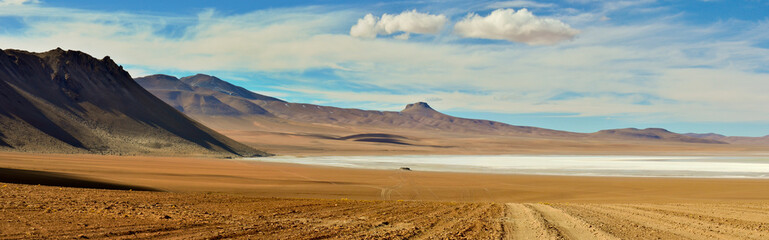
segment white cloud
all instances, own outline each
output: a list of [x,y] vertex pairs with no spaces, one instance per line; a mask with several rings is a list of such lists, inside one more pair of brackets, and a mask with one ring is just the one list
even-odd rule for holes
[[[740,22],[694,27],[663,18],[649,22],[620,25],[612,21],[580,26],[584,34],[570,43],[543,48],[500,44],[457,44],[452,42],[386,41],[370,41],[350,36],[344,31],[350,21],[361,17],[358,10],[332,10],[320,8],[274,9],[235,15],[221,15],[214,11],[205,11],[199,15],[174,17],[55,8],[33,5],[0,8],[0,16],[17,17],[23,26],[12,33],[0,32],[0,48],[15,48],[36,51],[45,51],[58,47],[85,51],[99,58],[108,55],[135,74],[194,72],[225,72],[247,76],[257,75],[279,80],[286,89],[268,94],[275,95],[292,91],[305,93],[280,96],[290,100],[294,96],[307,96],[328,102],[375,102],[377,106],[388,105],[397,110],[405,103],[432,99],[431,104],[441,109],[511,113],[571,113],[583,116],[630,116],[640,118],[651,116],[679,121],[769,121],[769,109],[760,104],[768,102],[765,62],[769,62],[769,50],[755,47],[755,43],[769,38],[766,22],[744,31],[747,25]],[[324,79],[305,73],[318,69],[333,71],[333,80]],[[327,91],[332,83],[349,86],[366,86],[366,89]],[[556,101],[551,98],[565,92],[579,93],[575,97]],[[652,96],[649,105],[638,104],[639,96]],[[392,34],[400,38],[412,31]],[[730,34],[741,28],[742,34]],[[171,35],[167,29],[179,29]]]
[[510,9],[498,9],[484,17],[472,13],[456,24],[454,29],[455,33],[463,37],[502,40],[525,43],[532,45],[552,45],[564,41],[573,39],[579,32],[568,25],[558,20],[551,18],[542,18],[535,16],[525,8],[518,10]]
[[39,2],[39,0],[0,0],[0,6],[10,6],[17,5],[34,4],[38,4]]
[[491,9],[508,8],[520,8],[524,7],[539,8],[543,8],[554,7],[555,5],[556,4],[548,3],[542,3],[531,1],[519,0],[516,0],[512,1],[504,1],[491,3],[487,5],[487,8]]
[[410,33],[402,33],[404,34],[397,35],[392,38],[394,38],[400,40],[408,40],[410,37]]
[[379,32],[378,19],[371,14],[367,14],[362,18],[358,20],[357,24],[351,27],[350,34],[351,36],[363,38],[372,38],[370,39],[376,38]]
[[[448,21],[446,15],[433,15],[412,10],[403,12],[397,15],[383,14],[381,19],[369,14],[358,20],[357,24],[351,27],[350,31],[350,35],[354,37],[365,38],[375,38],[379,35],[389,35],[394,33],[403,32],[407,34],[411,33],[424,34],[435,34],[439,32]],[[402,39],[410,35],[400,35]]]

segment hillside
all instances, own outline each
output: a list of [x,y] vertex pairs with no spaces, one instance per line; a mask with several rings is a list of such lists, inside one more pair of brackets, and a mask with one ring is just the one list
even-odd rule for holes
[[681,142],[694,143],[723,144],[727,143],[719,140],[693,137],[671,132],[665,129],[657,128],[638,129],[634,128],[626,128],[624,129],[617,129],[603,130],[591,134],[592,137],[610,139],[648,140],[661,140]]
[[[673,151],[681,144],[714,144],[725,145],[720,141],[686,136],[661,129],[624,129],[606,130],[593,133],[577,133],[533,127],[518,126],[487,120],[460,118],[441,113],[424,102],[409,104],[401,111],[374,111],[289,102],[251,92],[212,76],[199,74],[189,77],[178,78],[165,75],[154,75],[135,79],[138,83],[169,104],[193,118],[221,131],[231,137],[261,148],[274,149],[290,153],[307,150],[317,154],[350,150],[352,154],[399,151],[418,153],[449,153],[462,154],[472,152],[488,153],[531,152],[599,152],[646,151],[648,144],[656,145],[653,149]],[[645,146],[635,146],[642,142]],[[695,149],[687,147],[679,147],[683,149]]]
[[692,133],[687,133],[686,136],[698,138],[703,139],[719,141],[728,143],[732,144],[751,145],[769,145],[769,135],[762,137],[749,137],[731,136],[727,136],[719,134],[711,133],[702,134]]
[[132,154],[169,154],[235,156],[246,156],[265,155],[265,153],[239,143],[208,128],[172,108],[137,84],[123,68],[107,57],[100,60],[78,51],[67,51],[57,49],[44,53],[34,53],[17,50],[0,50],[0,149],[14,151],[69,153]]
[[308,104],[286,102],[282,100],[250,92],[244,93],[243,88],[232,85],[217,78],[200,74],[179,79],[165,75],[153,75],[135,79],[138,83],[170,105],[195,118],[202,118],[215,116],[247,117],[256,115],[263,116],[272,116],[282,119],[299,122],[376,127],[412,129],[434,131],[448,131],[464,133],[507,135],[520,135],[569,137],[579,135],[574,133],[531,127],[515,126],[503,123],[485,120],[459,118],[443,114],[433,109],[426,103],[421,102],[407,105],[401,112],[387,111],[375,111],[332,107]]
[[433,109],[426,103],[422,102],[408,105],[401,112],[387,111],[375,111],[332,107],[308,104],[286,102],[279,99],[253,93],[242,88],[229,84],[218,78],[201,74],[179,79],[165,75],[153,75],[135,79],[139,84],[172,106],[196,119],[200,119],[215,116],[245,117],[260,116],[272,116],[282,119],[305,123],[360,126],[383,128],[395,128],[431,131],[449,131],[458,133],[563,137],[574,137],[580,134],[533,127],[515,126],[503,123],[485,120],[459,118],[443,114]]

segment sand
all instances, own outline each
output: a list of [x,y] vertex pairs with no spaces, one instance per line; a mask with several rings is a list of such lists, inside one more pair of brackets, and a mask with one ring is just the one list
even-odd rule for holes
[[[706,179],[574,177],[446,173],[393,170],[366,170],[203,158],[0,153],[0,172],[26,176],[22,184],[0,183],[0,239],[57,238],[107,238],[111,239],[172,238],[315,239],[319,238],[368,239],[621,239],[766,239],[769,228],[769,179]],[[0,174],[0,182],[11,182],[10,174]],[[103,190],[104,186],[127,190]]]

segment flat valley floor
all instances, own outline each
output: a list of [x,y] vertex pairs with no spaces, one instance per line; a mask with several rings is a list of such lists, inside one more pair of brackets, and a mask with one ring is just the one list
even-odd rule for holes
[[124,157],[89,155],[57,155],[0,153],[0,183],[0,210],[0,239],[327,239],[750,239],[769,239],[769,180],[570,177],[412,172],[393,170],[362,170],[196,158]]

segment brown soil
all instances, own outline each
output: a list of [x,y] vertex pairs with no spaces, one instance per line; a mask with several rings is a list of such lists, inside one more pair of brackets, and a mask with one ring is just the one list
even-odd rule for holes
[[[441,173],[393,170],[364,170],[198,158],[0,153],[0,182],[15,182],[24,184],[0,183],[0,239],[226,239],[518,239],[766,239],[769,235],[769,180],[576,177]],[[130,190],[86,189],[111,187]]]
[[148,238],[220,239],[224,238],[261,239],[314,239],[327,238],[360,239],[443,239],[449,238],[498,239],[503,235],[501,220],[502,205],[489,203],[470,203],[391,201],[320,200],[263,198],[221,194],[193,193],[163,193],[80,189],[7,184],[0,187],[0,239],[54,238],[58,239],[93,238],[127,239]]
[[67,188],[0,183],[0,239],[269,239],[570,239],[766,239],[769,235],[769,220],[766,216],[769,202],[733,203],[625,204],[545,203],[477,203],[410,201],[369,201],[338,199],[334,200],[267,198],[219,193],[177,193]]

